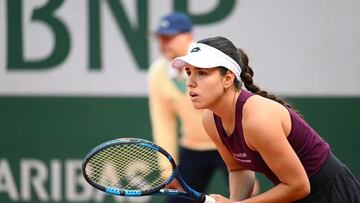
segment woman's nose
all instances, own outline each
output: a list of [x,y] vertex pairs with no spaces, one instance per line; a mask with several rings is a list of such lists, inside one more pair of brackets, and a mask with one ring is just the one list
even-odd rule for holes
[[195,85],[194,76],[190,75],[187,77],[187,80],[186,85],[189,87],[195,87]]

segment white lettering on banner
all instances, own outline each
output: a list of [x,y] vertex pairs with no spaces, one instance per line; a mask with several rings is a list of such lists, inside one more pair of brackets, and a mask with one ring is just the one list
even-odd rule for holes
[[9,164],[7,160],[5,159],[1,159],[0,162],[0,195],[2,192],[6,192],[9,196],[11,201],[18,201],[19,199],[18,191],[17,191],[12,173],[11,172]]
[[54,201],[60,201],[61,199],[61,173],[61,162],[58,160],[53,160],[50,162],[51,172],[51,196]]
[[[65,160],[63,161],[59,159],[51,159],[48,164],[42,160],[38,159],[21,159],[19,164],[20,174],[15,174],[7,159],[0,159],[0,200],[8,197],[11,202],[30,202],[34,201],[41,202],[48,202],[53,201],[57,202],[61,201],[68,202],[87,202],[91,201],[100,202],[104,202],[106,197],[107,198],[111,197],[105,193],[95,189],[83,178],[81,171],[81,166],[82,160],[72,159]],[[145,203],[150,201],[151,196],[137,197],[125,197],[113,196],[112,198],[117,202],[135,203],[140,202]],[[15,176],[19,178],[17,184]],[[64,192],[60,189],[64,187]],[[109,168],[105,170],[109,172]]]
[[[48,201],[49,198],[45,188],[45,182],[47,181],[48,177],[48,171],[45,164],[42,161],[38,160],[31,159],[27,160],[22,160],[20,165],[21,167],[20,172],[21,170],[21,181],[22,179],[21,187],[22,199],[25,201],[30,201],[31,199],[31,188],[33,188],[39,199],[39,200],[44,201]],[[33,177],[32,175],[32,171],[36,171],[36,172]],[[32,185],[33,187],[30,186]]]
[[[72,201],[89,201],[91,197],[92,192],[91,188],[87,187],[89,185],[88,184],[82,176],[81,173],[81,161],[79,160],[70,160],[67,162],[66,169],[66,175],[67,173],[66,180],[66,196],[67,200]],[[77,190],[78,186],[82,188],[82,192]]]

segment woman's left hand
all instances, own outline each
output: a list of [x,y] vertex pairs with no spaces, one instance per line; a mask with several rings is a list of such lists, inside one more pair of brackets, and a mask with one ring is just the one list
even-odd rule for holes
[[229,199],[224,197],[224,196],[217,194],[211,194],[210,196],[214,198],[216,201],[216,203],[234,203]]

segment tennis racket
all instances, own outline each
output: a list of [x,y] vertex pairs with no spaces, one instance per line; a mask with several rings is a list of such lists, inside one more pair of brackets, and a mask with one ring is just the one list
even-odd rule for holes
[[[202,193],[196,191],[186,184],[180,175],[177,167],[171,155],[158,145],[146,140],[135,138],[120,138],[103,143],[91,150],[86,156],[82,164],[82,173],[87,182],[96,188],[104,192],[114,195],[135,197],[133,196],[160,195],[167,195],[176,196],[189,199],[199,203],[215,203],[215,199]],[[184,190],[170,189],[164,188],[175,179],[177,180]]]

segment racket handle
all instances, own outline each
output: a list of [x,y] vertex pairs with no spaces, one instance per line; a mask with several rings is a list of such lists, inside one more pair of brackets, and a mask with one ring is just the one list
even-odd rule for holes
[[216,201],[213,197],[206,195],[205,194],[205,199],[204,203],[215,203]]

